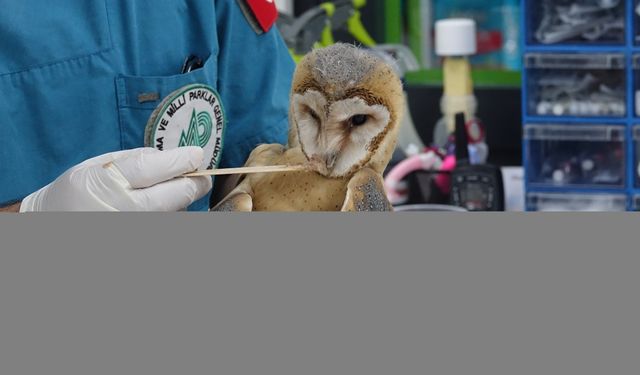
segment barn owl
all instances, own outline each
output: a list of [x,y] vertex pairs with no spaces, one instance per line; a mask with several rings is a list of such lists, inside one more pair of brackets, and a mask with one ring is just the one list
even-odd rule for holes
[[390,66],[377,56],[367,51],[348,44],[338,44],[312,51],[299,63],[294,74],[290,98],[289,121],[290,125],[288,145],[263,144],[253,150],[244,166],[291,165],[306,165],[307,169],[300,171],[245,175],[237,187],[212,210],[217,211],[386,211],[393,210],[384,191],[382,173],[391,158],[395,146],[404,103],[402,84]]

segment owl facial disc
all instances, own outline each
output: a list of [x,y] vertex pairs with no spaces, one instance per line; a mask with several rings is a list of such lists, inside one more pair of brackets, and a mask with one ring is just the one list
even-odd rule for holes
[[328,100],[321,92],[311,89],[301,94],[295,93],[292,98],[293,116],[298,134],[298,138],[301,148],[314,170],[327,177],[344,177],[354,173],[369,162],[383,140],[390,125],[390,112],[385,106],[378,104],[369,104],[362,98],[357,96]]

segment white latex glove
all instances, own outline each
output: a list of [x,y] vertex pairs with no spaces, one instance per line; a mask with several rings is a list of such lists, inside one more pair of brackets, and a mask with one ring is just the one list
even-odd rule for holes
[[25,198],[21,203],[20,212],[37,211],[177,211],[183,209],[206,194],[212,187],[211,177],[174,178],[195,170],[203,163],[203,150],[199,147],[180,147],[162,152],[152,148],[141,148],[105,154],[88,160],[68,170],[53,182]]

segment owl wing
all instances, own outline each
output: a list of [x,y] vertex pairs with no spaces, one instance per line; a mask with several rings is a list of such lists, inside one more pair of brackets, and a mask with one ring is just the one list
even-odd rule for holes
[[347,186],[347,191],[344,203],[342,207],[341,211],[393,211],[393,207],[388,200],[385,193],[382,176],[370,168],[363,168],[354,175],[350,180]]
[[253,201],[251,195],[245,192],[238,189],[235,189],[214,207],[210,210],[216,212],[251,212],[253,208]]
[[273,165],[275,160],[280,160],[286,148],[280,144],[261,144],[254,149],[249,156],[245,164],[246,167]]
[[[252,180],[245,175],[241,177],[240,184],[234,189],[214,207],[210,211],[230,211],[249,212],[253,210],[253,197]],[[255,166],[273,165],[273,161],[279,159],[282,155],[285,149],[281,144],[263,144],[258,146],[252,151],[245,164],[246,167]]]

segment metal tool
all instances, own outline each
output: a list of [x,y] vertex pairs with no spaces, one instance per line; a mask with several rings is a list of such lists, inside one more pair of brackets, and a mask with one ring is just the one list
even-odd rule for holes
[[535,39],[542,44],[550,44],[573,41],[578,42],[583,41],[624,42],[624,2],[617,0],[543,0],[540,5],[542,16],[538,27],[534,34]]
[[323,31],[329,24],[329,17],[325,9],[318,7],[314,7],[305,12],[297,18],[284,14],[279,15],[278,22],[278,27],[283,38],[294,56],[299,55],[303,55],[310,51],[321,38]]
[[315,47],[324,47],[334,44],[333,31],[345,29],[361,44],[368,47],[374,46],[375,42],[366,30],[361,20],[360,9],[366,5],[366,0],[336,0],[322,3],[308,10],[297,18],[284,14],[279,15],[278,28],[296,60],[300,61],[301,57]]
[[549,115],[561,116],[565,115],[578,116],[608,116],[618,117],[626,115],[626,109],[624,83],[624,76],[620,74],[613,74],[608,71],[600,72],[596,71],[576,72],[542,70],[544,71],[537,72],[538,77],[535,81],[535,89],[530,108],[538,115],[544,116]]
[[530,182],[535,184],[558,185],[606,186],[615,187],[623,186],[625,173],[624,166],[625,152],[624,129],[617,127],[607,127],[575,125],[563,126],[546,125],[542,126],[529,126],[526,133],[529,140],[529,152],[532,163]]

